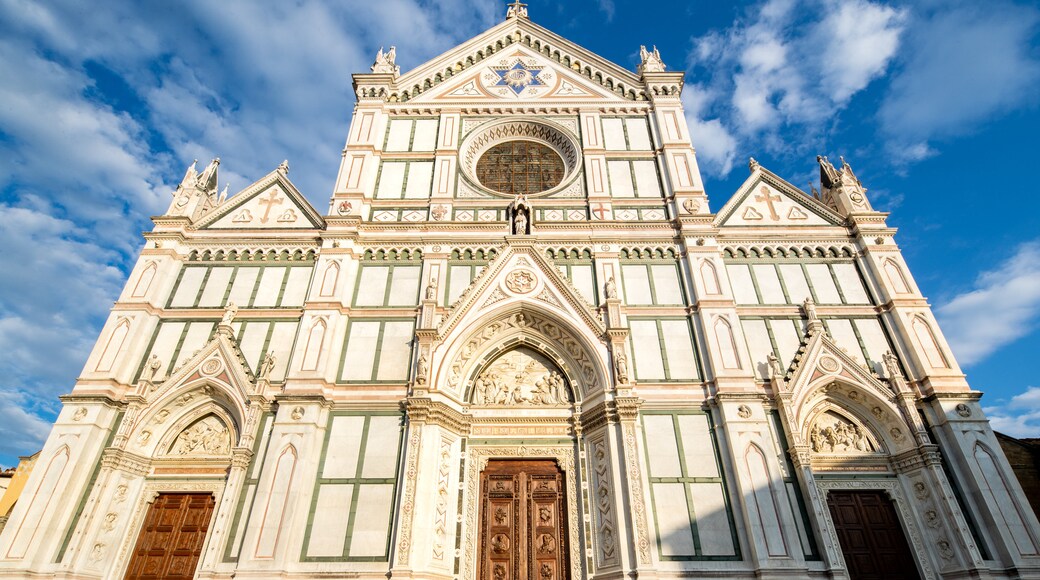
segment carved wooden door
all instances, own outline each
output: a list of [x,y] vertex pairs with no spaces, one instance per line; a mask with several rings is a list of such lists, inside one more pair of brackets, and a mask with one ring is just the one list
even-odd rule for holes
[[162,493],[152,504],[148,512],[126,574],[126,580],[187,580],[194,577],[208,530],[215,503],[212,494]]
[[880,491],[831,491],[828,496],[828,504],[839,538],[839,542],[852,580],[919,579],[915,562],[891,500]]
[[481,476],[481,498],[478,579],[483,580],[565,580],[570,579],[566,544],[567,528],[563,473],[553,460],[491,460]]

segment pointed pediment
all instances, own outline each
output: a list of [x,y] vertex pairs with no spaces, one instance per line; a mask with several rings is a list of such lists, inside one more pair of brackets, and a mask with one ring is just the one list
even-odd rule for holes
[[[483,92],[489,85],[493,87],[489,94],[505,98],[548,98],[570,99],[608,98],[620,101],[645,100],[642,83],[636,74],[522,17],[507,20],[400,76],[395,81],[397,101],[464,100],[475,97],[488,98]],[[535,82],[523,85],[497,84],[517,62],[518,58],[524,70],[534,67],[543,69],[540,73],[530,75]],[[524,81],[528,75],[521,71],[513,74],[513,82]]]
[[516,243],[510,245],[493,260],[462,295],[438,327],[438,332],[442,337],[451,332],[468,313],[499,307],[504,304],[531,301],[558,312],[563,317],[582,320],[593,334],[600,337],[606,330],[595,309],[541,252],[538,248],[526,243]]
[[841,381],[868,387],[884,400],[889,400],[893,394],[890,389],[835,342],[831,336],[821,328],[815,329],[811,326],[786,375],[788,379],[784,385],[784,390],[795,393],[795,398],[800,399],[806,395],[808,387],[821,379],[829,377],[836,381]]
[[197,229],[324,229],[324,220],[288,178],[281,169],[272,172],[216,207],[207,217],[195,225]]
[[774,226],[788,227],[797,226],[817,226],[840,225],[843,218],[819,201],[806,194],[778,176],[756,164],[752,174],[718,213],[715,222],[715,226],[749,226],[753,227]]
[[510,101],[544,99],[568,101],[573,100],[605,99],[620,102],[624,99],[573,70],[544,56],[525,46],[518,46],[505,49],[478,63],[449,81],[411,100],[415,103],[424,102],[463,101],[492,99]]
[[176,390],[183,385],[203,379],[226,386],[237,395],[237,401],[245,401],[252,387],[254,379],[253,375],[249,370],[246,362],[231,333],[230,327],[220,327],[207,344],[194,353],[152,392],[146,394],[147,400],[152,401],[162,399],[166,394]]

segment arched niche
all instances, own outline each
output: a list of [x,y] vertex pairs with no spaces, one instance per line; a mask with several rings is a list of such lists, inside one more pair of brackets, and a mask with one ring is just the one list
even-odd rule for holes
[[607,358],[606,346],[600,341],[597,345],[589,334],[575,327],[571,321],[561,320],[537,306],[524,303],[523,307],[491,312],[476,319],[454,333],[455,337],[446,341],[436,369],[435,387],[461,400],[468,400],[471,395],[470,388],[482,369],[496,357],[509,350],[522,346],[533,349],[553,362],[569,386],[573,402],[580,402],[591,394],[606,387],[608,374],[603,362]]
[[569,380],[551,353],[544,353],[525,344],[489,354],[484,364],[476,369],[467,386],[466,400],[474,406],[495,407],[554,407],[569,406],[575,399]]
[[[799,401],[797,415],[797,424],[801,426],[803,442],[813,447],[813,429],[818,428],[822,431],[829,427],[837,434],[837,423],[845,423],[846,436],[852,438],[852,446],[841,444],[838,449],[831,448],[813,453],[828,456],[888,458],[916,447],[912,431],[913,427],[907,424],[900,411],[888,398],[868,387],[852,382],[826,377],[813,383]],[[862,449],[856,449],[856,439],[861,436],[866,446]]]
[[177,456],[173,451],[175,441],[181,434],[208,417],[213,418],[200,426],[204,434],[206,425],[215,430],[214,420],[227,431],[231,448],[239,445],[242,426],[245,422],[245,410],[227,386],[208,380],[182,386],[169,392],[149,405],[142,413],[128,437],[128,446],[145,456],[162,457]]

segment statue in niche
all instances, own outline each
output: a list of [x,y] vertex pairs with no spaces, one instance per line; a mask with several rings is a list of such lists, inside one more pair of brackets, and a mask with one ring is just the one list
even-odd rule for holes
[[819,453],[873,452],[873,448],[870,442],[860,428],[849,420],[832,413],[826,413],[817,420],[810,432],[810,443],[813,451]]
[[430,281],[425,290],[425,300],[436,300],[437,283],[437,279],[431,277]]
[[517,195],[513,202],[507,207],[507,214],[510,225],[510,233],[514,235],[530,235],[532,230],[531,225],[531,209],[527,199],[526,194],[521,193]]
[[419,384],[425,384],[428,373],[428,361],[425,354],[420,354],[417,362],[416,381]]
[[616,299],[618,296],[616,283],[614,278],[612,275],[607,281],[605,285],[605,291],[607,299]]
[[552,364],[541,355],[527,349],[518,349],[509,352],[497,359],[474,379],[471,400],[473,405],[480,406],[492,405],[509,406],[551,406],[566,405],[569,401],[568,388],[564,376],[554,368]]
[[615,363],[617,374],[618,382],[624,384],[629,382],[629,378],[627,358],[623,350],[619,349],[615,355]]
[[230,450],[230,435],[226,427],[214,415],[209,415],[189,426],[176,439],[170,449],[169,455],[220,455],[227,454]]

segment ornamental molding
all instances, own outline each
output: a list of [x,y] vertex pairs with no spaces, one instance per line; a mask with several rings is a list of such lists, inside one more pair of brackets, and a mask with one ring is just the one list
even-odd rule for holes
[[[815,486],[821,501],[825,504],[828,493],[833,490],[884,490],[896,506],[913,551],[924,556],[917,560],[923,576],[926,580],[937,577],[929,556],[931,550],[927,547],[908,499],[903,493],[899,480],[895,478],[879,478],[875,479],[861,479],[851,480],[837,479],[815,480]],[[828,510],[824,509],[819,512],[827,521],[826,531],[829,536],[831,546],[840,546],[835,525]],[[847,569],[839,549],[836,553],[842,566]]]

